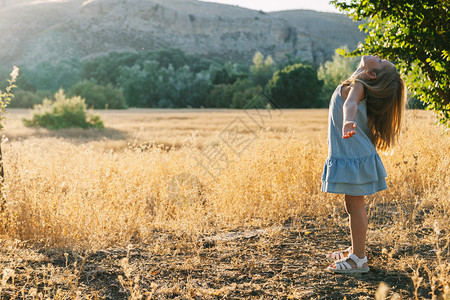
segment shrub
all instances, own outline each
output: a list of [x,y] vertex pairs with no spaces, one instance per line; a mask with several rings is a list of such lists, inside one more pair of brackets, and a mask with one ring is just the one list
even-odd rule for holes
[[86,105],[95,109],[103,109],[107,108],[116,109],[122,109],[126,108],[126,104],[125,99],[122,92],[118,89],[109,84],[105,86],[97,85],[93,82],[88,80],[82,80],[71,87],[68,93],[69,97],[79,96],[85,99]]
[[55,130],[65,128],[79,127],[84,129],[93,127],[98,128],[103,128],[104,126],[102,121],[99,116],[91,115],[87,116],[85,100],[79,97],[66,98],[64,92],[61,88],[55,95],[55,99],[54,101],[47,98],[43,100],[43,104],[35,105],[32,120],[23,119],[24,125],[28,127],[42,127]]

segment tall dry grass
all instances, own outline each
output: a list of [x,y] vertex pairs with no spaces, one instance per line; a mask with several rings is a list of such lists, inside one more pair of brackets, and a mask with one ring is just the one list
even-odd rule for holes
[[[76,139],[76,131],[59,132],[60,136],[47,131],[22,128],[16,121],[21,115],[12,113],[11,127],[5,130],[10,141],[3,144],[6,181],[3,190],[7,203],[4,233],[10,237],[51,246],[107,247],[113,245],[126,245],[133,239],[149,240],[153,230],[160,229],[199,233],[229,226],[248,226],[282,222],[290,217],[304,215],[319,217],[329,215],[339,203],[339,197],[320,192],[320,178],[327,151],[326,136],[326,110],[287,111],[267,119],[264,128],[253,122],[242,111],[184,112],[134,113],[128,114],[110,112],[105,115],[106,126],[116,130],[111,137],[101,136],[109,133],[96,130],[80,131],[86,136]],[[432,125],[432,118],[427,112],[409,112],[400,142],[390,153],[380,153],[388,173],[388,190],[367,198],[369,213],[394,225],[389,227],[393,234],[400,229],[415,226],[435,226],[436,221],[442,230],[448,232],[450,202],[449,197],[450,140],[448,130]],[[245,132],[249,139],[239,141],[247,147],[237,154],[232,151],[243,147],[230,145],[232,137],[223,137],[234,130]],[[204,154],[209,151],[226,155],[211,162]],[[236,128],[226,128],[237,116],[243,120]],[[177,129],[182,132],[178,140],[170,134]],[[118,132],[122,132],[123,139],[117,138]],[[125,123],[130,132],[122,130]],[[208,137],[198,138],[199,132]]]
[[[54,132],[25,128],[19,123],[26,111],[13,111],[4,132],[10,140],[2,145],[6,178],[2,189],[7,203],[1,219],[3,239],[19,240],[38,247],[56,247],[94,250],[109,247],[122,247],[135,242],[151,243],[155,232],[164,231],[180,234],[197,235],[236,228],[282,224],[290,218],[312,217],[321,220],[331,217],[338,223],[346,221],[342,213],[341,197],[320,192],[320,179],[327,152],[326,133],[327,110],[288,110],[274,113],[261,124],[242,111],[162,110],[142,110],[123,112],[102,112],[107,130],[69,130]],[[385,245],[384,253],[389,256],[406,244],[418,248],[428,243],[439,255],[440,262],[428,267],[430,274],[442,287],[449,288],[449,270],[448,257],[450,222],[450,139],[449,130],[433,125],[434,119],[430,113],[422,111],[409,111],[399,144],[388,153],[380,153],[388,173],[388,190],[366,198],[370,219],[369,241],[378,241]],[[418,267],[420,258],[412,258]],[[206,154],[216,154],[212,160]]]
[[[4,233],[10,237],[52,247],[66,246],[94,249],[128,244],[132,240],[150,241],[153,231],[161,229],[192,234],[213,231],[233,225],[260,225],[272,222],[283,222],[286,218],[303,213],[317,213],[316,204],[327,201],[325,194],[320,193],[320,173],[326,153],[326,112],[310,110],[309,115],[298,111],[290,111],[266,119],[267,124],[256,123],[242,111],[182,112],[172,113],[164,111],[157,113],[108,113],[103,116],[110,131],[88,130],[65,130],[56,132],[23,128],[18,121],[25,112],[18,110],[13,116],[6,134],[10,141],[3,144],[6,181],[3,190],[7,203]],[[231,138],[224,136],[237,129],[226,129],[238,117],[243,119],[238,130],[251,137],[242,153],[236,154],[230,146]],[[209,149],[218,149],[228,157],[221,162],[221,174],[215,177],[217,170],[212,170],[213,176],[205,168],[215,168],[199,161]],[[311,126],[308,138],[296,132],[306,125]],[[319,117],[320,126],[313,126]]]

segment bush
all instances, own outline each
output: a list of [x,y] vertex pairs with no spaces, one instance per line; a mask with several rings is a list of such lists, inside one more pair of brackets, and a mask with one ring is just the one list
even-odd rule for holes
[[30,127],[42,127],[54,130],[65,128],[70,128],[77,127],[86,129],[87,128],[104,128],[103,123],[99,116],[93,115],[89,115],[89,120],[87,114],[85,100],[79,97],[66,98],[64,92],[61,88],[55,95],[55,99],[54,101],[47,98],[42,101],[44,103],[34,106],[33,116],[31,120],[24,119],[22,120],[25,126]]
[[115,88],[110,84],[105,86],[97,85],[93,82],[88,80],[82,80],[71,87],[68,93],[69,97],[79,96],[85,99],[86,105],[95,109],[103,109],[107,108],[116,109],[122,109],[126,108],[126,104],[125,99],[121,90]]

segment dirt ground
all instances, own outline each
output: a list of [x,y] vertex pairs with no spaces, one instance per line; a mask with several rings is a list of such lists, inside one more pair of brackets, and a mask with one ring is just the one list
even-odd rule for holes
[[[373,299],[381,281],[386,283],[389,288],[388,296],[394,299],[399,296],[403,299],[415,299],[415,289],[413,281],[413,270],[405,271],[396,266],[396,262],[414,254],[411,248],[400,249],[395,256],[388,257],[382,253],[382,244],[368,244],[367,249],[371,270],[368,274],[348,275],[336,275],[325,270],[328,264],[324,256],[327,250],[346,246],[348,231],[345,225],[339,226],[307,219],[287,220],[284,224],[270,228],[248,229],[241,231],[225,232],[203,237],[174,236],[163,232],[155,232],[155,245],[134,244],[125,249],[111,249],[87,253],[65,252],[61,250],[43,250],[35,251],[9,247],[3,248],[0,255],[2,265],[9,265],[14,275],[8,278],[3,270],[1,299],[36,299],[49,297],[58,299],[243,299]],[[424,247],[413,250],[422,257],[429,260],[436,259],[431,248]],[[416,295],[420,298],[431,298],[429,288],[419,288]],[[435,296],[442,295],[442,291],[436,290]]]
[[[11,141],[3,146],[6,161],[7,195],[11,210],[7,218],[0,215],[0,224],[9,226],[0,237],[0,299],[434,299],[439,300],[449,296],[450,255],[448,199],[448,136],[431,125],[435,118],[427,111],[410,111],[403,146],[383,158],[389,170],[389,192],[367,200],[369,228],[366,252],[369,259],[370,273],[354,275],[337,275],[327,271],[326,253],[347,248],[350,243],[347,217],[342,206],[333,198],[319,208],[312,199],[320,190],[311,184],[311,192],[298,191],[293,197],[299,207],[312,204],[312,211],[292,210],[283,197],[293,192],[288,188],[279,189],[292,175],[289,166],[297,162],[299,169],[293,173],[306,183],[319,181],[323,160],[298,162],[298,158],[316,157],[319,150],[326,156],[326,110],[287,110],[266,124],[272,128],[267,141],[254,149],[255,157],[242,160],[243,165],[223,176],[219,192],[209,195],[210,200],[222,199],[214,207],[226,207],[213,215],[212,221],[204,217],[205,211],[175,220],[168,226],[147,222],[136,213],[130,214],[134,220],[123,217],[128,205],[142,202],[156,190],[166,194],[173,181],[159,179],[142,185],[142,192],[126,186],[119,176],[110,176],[109,171],[126,165],[129,178],[141,177],[141,152],[128,151],[131,145],[152,141],[179,149],[186,138],[192,136],[198,145],[209,145],[212,136],[226,132],[234,120],[243,120],[247,115],[243,111],[137,110],[106,112],[102,114],[108,127],[103,131],[84,131],[72,129],[55,133],[47,130],[24,128],[21,119],[30,113],[23,110],[14,110],[5,132]],[[160,156],[158,151],[144,153],[147,162],[160,161],[145,178],[159,178],[159,173],[178,174],[180,165],[191,170],[177,150]],[[239,178],[250,185],[274,179],[280,185],[267,185],[267,194],[283,196],[271,198],[270,206],[258,206],[264,191],[248,195],[251,205],[237,197],[237,204],[230,200]],[[145,234],[145,238],[134,237],[135,231],[120,238],[121,230],[135,227]],[[262,168],[267,161],[278,162],[281,167],[277,172]],[[97,184],[95,180],[77,174],[95,174],[94,178],[103,178],[108,185]],[[306,146],[289,142],[292,136],[310,141]],[[198,195],[197,184],[187,188],[186,195]],[[225,218],[233,219],[235,212],[239,213],[240,221],[227,223]],[[147,206],[136,206],[136,212],[147,211]],[[38,165],[34,162],[37,155],[44,156]],[[253,177],[254,166],[263,171]],[[272,142],[274,151],[263,151]],[[277,218],[258,212],[268,210]],[[170,217],[162,208],[158,215]],[[265,217],[267,221],[258,223],[253,220]],[[99,232],[105,235],[98,246]],[[119,156],[129,157],[125,165]],[[247,118],[245,123],[258,127]],[[64,199],[58,207],[52,203]],[[215,231],[201,236],[198,232]],[[129,194],[131,201],[122,202]],[[248,189],[242,184],[240,193]],[[102,198],[109,201],[97,205]],[[195,232],[189,236],[180,232]],[[121,205],[109,206],[115,201]],[[98,215],[100,221],[92,222]],[[82,251],[76,247],[93,250]],[[68,240],[76,243],[64,244]]]

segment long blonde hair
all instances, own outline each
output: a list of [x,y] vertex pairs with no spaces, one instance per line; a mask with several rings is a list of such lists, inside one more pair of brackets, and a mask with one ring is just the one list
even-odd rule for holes
[[373,144],[380,150],[386,150],[394,145],[398,138],[402,124],[402,118],[405,106],[406,96],[406,88],[403,80],[395,67],[387,66],[380,69],[369,70],[376,73],[376,79],[364,79],[357,75],[345,80],[342,84],[347,85],[354,81],[362,83],[365,89],[366,95],[368,124],[372,134],[371,139]]

